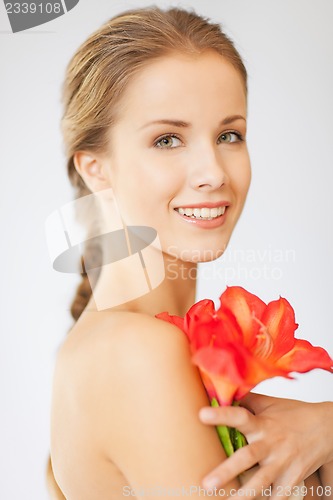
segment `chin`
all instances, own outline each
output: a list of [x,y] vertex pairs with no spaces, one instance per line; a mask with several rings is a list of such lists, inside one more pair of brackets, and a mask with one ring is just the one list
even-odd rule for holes
[[222,256],[225,250],[225,248],[222,249],[214,250],[211,249],[202,251],[197,260],[192,260],[195,262],[200,263],[211,262],[217,259]]
[[217,248],[207,248],[209,247],[201,248],[184,248],[178,247],[176,251],[174,247],[172,251],[167,252],[173,256],[185,262],[201,263],[214,261],[220,257],[224,252],[227,245]]

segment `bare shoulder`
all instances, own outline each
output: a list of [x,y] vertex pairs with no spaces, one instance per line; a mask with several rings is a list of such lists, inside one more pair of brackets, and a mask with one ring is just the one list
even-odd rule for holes
[[92,364],[96,363],[100,366],[104,360],[108,365],[111,360],[117,364],[121,360],[122,367],[126,368],[126,360],[137,358],[139,354],[144,357],[150,358],[152,353],[156,356],[165,353],[165,349],[174,349],[184,353],[189,353],[188,343],[184,334],[178,328],[171,324],[145,314],[121,311],[112,313],[91,313],[70,332],[61,349],[59,355],[65,362],[67,358],[71,365],[74,359],[77,363],[87,363]]
[[195,370],[191,363],[188,343],[184,333],[175,326],[153,317],[144,314],[128,312],[100,313],[90,313],[78,323],[70,333],[64,343],[59,352],[56,371],[60,377],[66,379],[67,387],[77,391],[76,395],[81,397],[77,400],[84,404],[91,405],[91,397],[105,397],[105,390],[111,400],[114,396],[119,398],[118,390],[123,393],[123,388],[126,381],[129,385],[135,382],[139,391],[141,387],[140,381],[146,380],[144,386],[147,387],[147,376],[153,372],[155,377],[165,378],[168,372],[173,372],[177,367],[182,370],[188,368]]
[[157,484],[162,487],[188,487],[200,484],[202,477],[219,464],[225,456],[214,428],[202,424],[198,417],[199,410],[209,402],[198,371],[191,361],[189,345],[184,333],[175,326],[158,319],[141,314],[119,312],[112,314],[87,318],[78,331],[71,333],[60,354],[61,362],[66,368],[70,381],[63,385],[71,392],[70,405],[79,407],[76,421],[84,422],[83,434],[89,437],[99,455],[114,463],[132,485],[147,487]]

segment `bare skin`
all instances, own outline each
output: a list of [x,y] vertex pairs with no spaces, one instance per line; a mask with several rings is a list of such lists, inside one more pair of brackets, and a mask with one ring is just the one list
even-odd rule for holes
[[[194,57],[175,54],[159,60],[142,69],[127,88],[119,119],[110,132],[110,149],[102,156],[83,150],[75,154],[76,168],[92,192],[112,188],[125,226],[143,225],[155,228],[161,240],[166,276],[162,283],[148,294],[110,309],[98,311],[93,298],[59,351],[54,380],[51,455],[56,479],[68,500],[104,500],[122,498],[129,487],[136,488],[135,496],[142,499],[147,488],[198,488],[205,476],[222,462],[227,463],[215,430],[199,420],[199,410],[209,403],[197,370],[191,363],[187,340],[177,328],[154,318],[156,313],[167,311],[171,314],[183,315],[194,302],[196,281],[192,278],[197,262],[213,260],[222,254],[243,209],[250,181],[250,164],[246,144],[246,96],[240,76],[232,66],[216,53],[208,52]],[[205,230],[182,219],[174,208],[218,201],[229,201],[224,225]],[[111,267],[104,267],[95,290],[101,298],[117,293],[117,288],[109,286],[120,281]],[[227,493],[239,486],[235,472],[223,486]],[[122,286],[133,287],[132,275],[121,275]],[[198,490],[191,490],[193,499],[200,496]],[[273,451],[267,448],[267,460]],[[169,122],[150,124],[156,120]],[[275,419],[275,429],[281,424]],[[156,492],[151,498],[161,498]]]
[[[135,489],[137,498],[145,497],[138,492],[151,490],[154,486],[162,489],[199,487],[202,478],[225,458],[215,431],[199,421],[198,414],[200,408],[208,403],[199,375],[191,363],[186,338],[175,328],[143,314],[124,312],[110,313],[101,318],[101,313],[87,313],[70,334],[60,353],[55,378],[53,426],[56,430],[52,448],[52,458],[57,480],[68,499],[110,499],[123,497],[127,489]],[[226,488],[237,488],[237,481],[230,481]],[[194,499],[200,497],[193,492]]]
[[[241,141],[231,130],[246,136],[246,99],[241,79],[232,66],[213,52],[198,58],[170,57],[157,62],[144,69],[128,89],[121,118],[113,128],[110,136],[112,153],[97,157],[88,152],[79,152],[76,156],[77,168],[92,192],[112,187],[125,225],[147,225],[155,228],[159,234],[163,249],[176,248],[173,254],[163,251],[166,275],[163,283],[148,294],[109,310],[96,312],[93,298],[60,350],[56,369],[53,405],[52,460],[56,478],[68,499],[93,499],[120,498],[123,486],[150,487],[199,487],[204,476],[225,458],[215,430],[201,423],[198,416],[199,409],[209,403],[197,370],[191,363],[187,341],[178,329],[153,317],[164,309],[182,316],[195,300],[195,279],[186,278],[196,266],[194,261],[210,260],[222,254],[244,205],[250,179],[250,165],[245,141]],[[208,231],[184,222],[174,208],[190,203],[215,202],[228,199],[228,216],[223,226]],[[97,285],[99,297],[110,294],[110,284],[118,282],[112,268],[104,267]],[[146,125],[152,121],[161,119],[178,120],[189,124],[185,127],[166,124]],[[122,285],[133,286],[132,275],[121,275]],[[165,148],[156,143],[162,135],[167,137]],[[237,488],[238,480],[232,480],[226,488]],[[185,100],[182,91],[184,86],[190,89]],[[75,470],[65,464],[75,463]],[[200,494],[192,492],[194,499]],[[221,124],[228,117],[228,124]],[[229,98],[221,99],[221,93]]]
[[[247,437],[249,445],[236,453],[230,460],[226,461],[208,475],[204,480],[204,484],[212,482],[214,477],[216,486],[220,487],[236,474],[259,463],[261,467],[253,478],[244,487],[261,491],[262,487],[267,488],[273,483],[272,498],[276,500],[281,497],[281,493],[297,485],[304,478],[308,478],[305,483],[308,487],[321,485],[327,487],[323,498],[332,498],[333,464],[333,439],[330,433],[326,433],[322,448],[318,449],[318,429],[324,429],[328,422],[332,421],[333,413],[333,403],[306,403],[298,401],[270,397],[253,393],[245,397],[241,403],[241,408],[231,407],[214,409],[209,407],[201,410],[200,417],[202,421],[214,425],[223,424],[238,427]],[[325,462],[323,466],[323,455]]]

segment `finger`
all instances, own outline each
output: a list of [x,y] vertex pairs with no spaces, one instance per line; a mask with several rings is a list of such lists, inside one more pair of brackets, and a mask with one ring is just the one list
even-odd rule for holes
[[255,393],[248,393],[245,397],[241,399],[240,403],[241,407],[244,407],[255,414],[260,413],[268,407],[274,403],[277,398]]
[[244,473],[241,486],[239,495],[233,496],[233,500],[243,500],[248,497],[255,498],[261,496],[269,498],[272,490],[272,486],[273,478],[276,477],[276,468],[270,465],[266,466],[261,466],[256,469],[251,470]]
[[276,499],[274,500],[279,500],[284,498],[288,498],[292,499],[293,498],[292,491],[293,493],[293,488],[289,486],[283,486],[280,484],[275,486],[274,486],[273,490],[271,493],[271,500]]
[[291,499],[295,496],[299,497],[303,490],[303,494],[305,489],[303,481],[299,474],[297,480],[296,475],[291,476],[293,477],[285,478],[282,483],[280,480],[278,483],[274,482],[273,489],[271,495],[271,499],[279,500],[281,498],[291,498]]
[[226,460],[207,475],[203,480],[203,488],[210,488],[225,486],[225,485],[244,471],[251,468],[263,459],[266,455],[266,448],[262,442],[256,442],[238,450]]
[[280,485],[279,484],[276,488],[275,486],[271,494],[271,500],[279,500],[284,498],[288,498],[288,497],[292,498],[292,496],[290,497],[291,496],[286,493],[289,491],[289,488],[284,487]]
[[215,408],[205,407],[200,410],[199,415],[200,420],[204,423],[212,425],[225,425],[236,428],[246,435],[257,429],[255,418],[246,408],[238,407],[219,407]]

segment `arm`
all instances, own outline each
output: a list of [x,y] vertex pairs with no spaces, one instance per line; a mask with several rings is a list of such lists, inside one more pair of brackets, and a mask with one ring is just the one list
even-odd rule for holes
[[330,461],[332,462],[323,465],[319,470],[319,475],[321,482],[323,486],[326,486],[331,488],[331,496],[327,497],[329,498],[333,498],[333,461]]
[[[294,486],[305,478],[309,478],[305,483],[308,487],[312,485],[320,485],[319,476],[323,486],[331,486],[332,480],[332,460],[333,450],[332,419],[333,403],[308,403],[253,394],[249,394],[242,402],[243,408],[218,408],[213,410],[215,417],[208,422],[212,424],[223,423],[227,425],[234,425],[246,435],[250,445],[240,450],[211,474],[221,479],[225,480],[238,474],[242,468],[246,469],[259,462],[261,467],[255,477],[245,487],[261,489],[262,485],[268,486],[273,483],[273,494],[278,487],[283,488]],[[322,496],[327,499],[332,497],[326,495]],[[209,419],[203,419],[207,424]],[[320,475],[315,471],[319,470]]]
[[[134,315],[131,321],[127,313],[123,322],[119,321],[116,331],[106,332],[104,341],[102,333],[99,340],[98,364],[89,374],[89,409],[93,409],[91,427],[99,430],[95,440],[101,445],[101,452],[116,464],[134,489],[167,488],[184,488],[191,493],[191,498],[199,498],[202,494],[192,488],[199,488],[204,476],[226,458],[215,430],[201,423],[198,417],[199,408],[209,403],[198,372],[191,362],[188,343],[184,335],[174,326],[144,315]],[[232,479],[223,487],[227,491],[238,486],[238,481]]]
[[[323,461],[323,463],[319,470],[319,475],[322,485],[331,488],[331,496],[326,495],[326,498],[333,498],[333,435],[333,402],[326,402],[322,404],[325,417],[325,423],[327,426],[327,431],[321,435],[332,445],[327,447],[327,455]],[[329,491],[327,487],[327,492]]]

